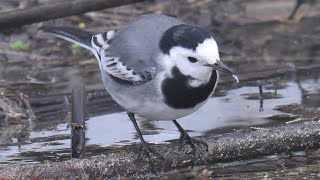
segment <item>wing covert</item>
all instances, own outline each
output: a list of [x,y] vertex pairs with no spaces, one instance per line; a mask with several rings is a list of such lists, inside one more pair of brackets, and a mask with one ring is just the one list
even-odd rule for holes
[[[142,69],[140,64],[136,64],[136,66],[132,65],[131,66],[125,63],[128,61],[123,61],[123,58],[121,58],[121,54],[110,52],[109,46],[113,39],[116,34],[116,31],[112,30],[104,33],[97,34],[92,37],[92,45],[94,49],[95,49],[97,53],[96,57],[99,59],[99,63],[101,63],[102,69],[114,77],[135,85],[143,84],[153,79],[155,75],[155,67],[146,67]],[[134,63],[129,63],[132,64]]]

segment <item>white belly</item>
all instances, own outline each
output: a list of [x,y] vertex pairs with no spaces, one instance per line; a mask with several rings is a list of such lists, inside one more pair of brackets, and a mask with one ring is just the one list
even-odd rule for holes
[[195,107],[186,109],[174,109],[165,104],[160,98],[156,101],[148,101],[148,99],[145,99],[141,97],[130,98],[119,95],[115,96],[113,96],[114,100],[121,106],[128,111],[150,120],[174,120],[188,115],[194,112],[200,108],[208,99],[196,105]]

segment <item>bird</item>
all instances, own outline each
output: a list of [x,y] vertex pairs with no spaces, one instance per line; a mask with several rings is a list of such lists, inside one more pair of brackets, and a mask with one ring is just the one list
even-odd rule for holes
[[171,120],[179,130],[180,134],[180,142],[182,145],[189,144],[194,148],[195,141],[189,135],[180,125],[176,120],[194,112],[200,108],[211,96],[216,88],[219,77],[219,71],[229,74],[238,81],[238,76],[227,66],[220,59],[218,46],[212,35],[207,31],[197,26],[184,23],[175,17],[159,14],[145,14],[136,18],[117,30],[110,30],[100,33],[86,31],[78,28],[45,26],[42,30],[55,36],[79,45],[91,51],[98,61],[99,66],[103,83],[107,91],[115,101],[126,111],[129,118],[132,122],[140,140],[142,148],[142,153],[146,155],[151,162],[151,154],[157,154],[144,139],[135,118],[136,115],[151,120]]

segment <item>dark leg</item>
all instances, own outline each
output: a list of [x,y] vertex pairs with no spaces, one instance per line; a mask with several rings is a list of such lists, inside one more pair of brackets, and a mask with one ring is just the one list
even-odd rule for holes
[[127,113],[135,128],[141,142],[142,150],[141,157],[142,159],[145,154],[149,160],[150,165],[152,170],[154,171],[154,167],[153,162],[151,155],[152,154],[153,154],[161,158],[161,159],[165,159],[162,156],[155,152],[151,149],[146,141],[145,141],[139,128],[133,113],[129,112],[127,112]]
[[197,151],[196,144],[201,144],[205,146],[207,152],[208,148],[208,145],[204,142],[203,141],[194,139],[190,137],[188,133],[184,130],[176,120],[172,120],[172,121],[178,129],[180,133],[180,137],[179,139],[181,148],[183,148],[186,144],[190,145],[194,152],[194,154],[197,154]]
[[134,126],[139,137],[139,138],[143,144],[147,144],[145,141],[139,128],[133,113],[127,112],[128,115]]

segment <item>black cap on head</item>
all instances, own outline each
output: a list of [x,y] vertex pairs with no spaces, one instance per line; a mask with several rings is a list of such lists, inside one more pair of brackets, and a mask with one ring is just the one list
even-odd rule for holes
[[161,38],[159,45],[159,46],[163,53],[168,54],[171,48],[177,46],[179,46],[190,49],[195,50],[199,43],[201,43],[206,39],[211,37],[210,33],[196,26],[186,25],[187,24],[183,24],[175,26],[174,26],[165,31],[165,32]]

